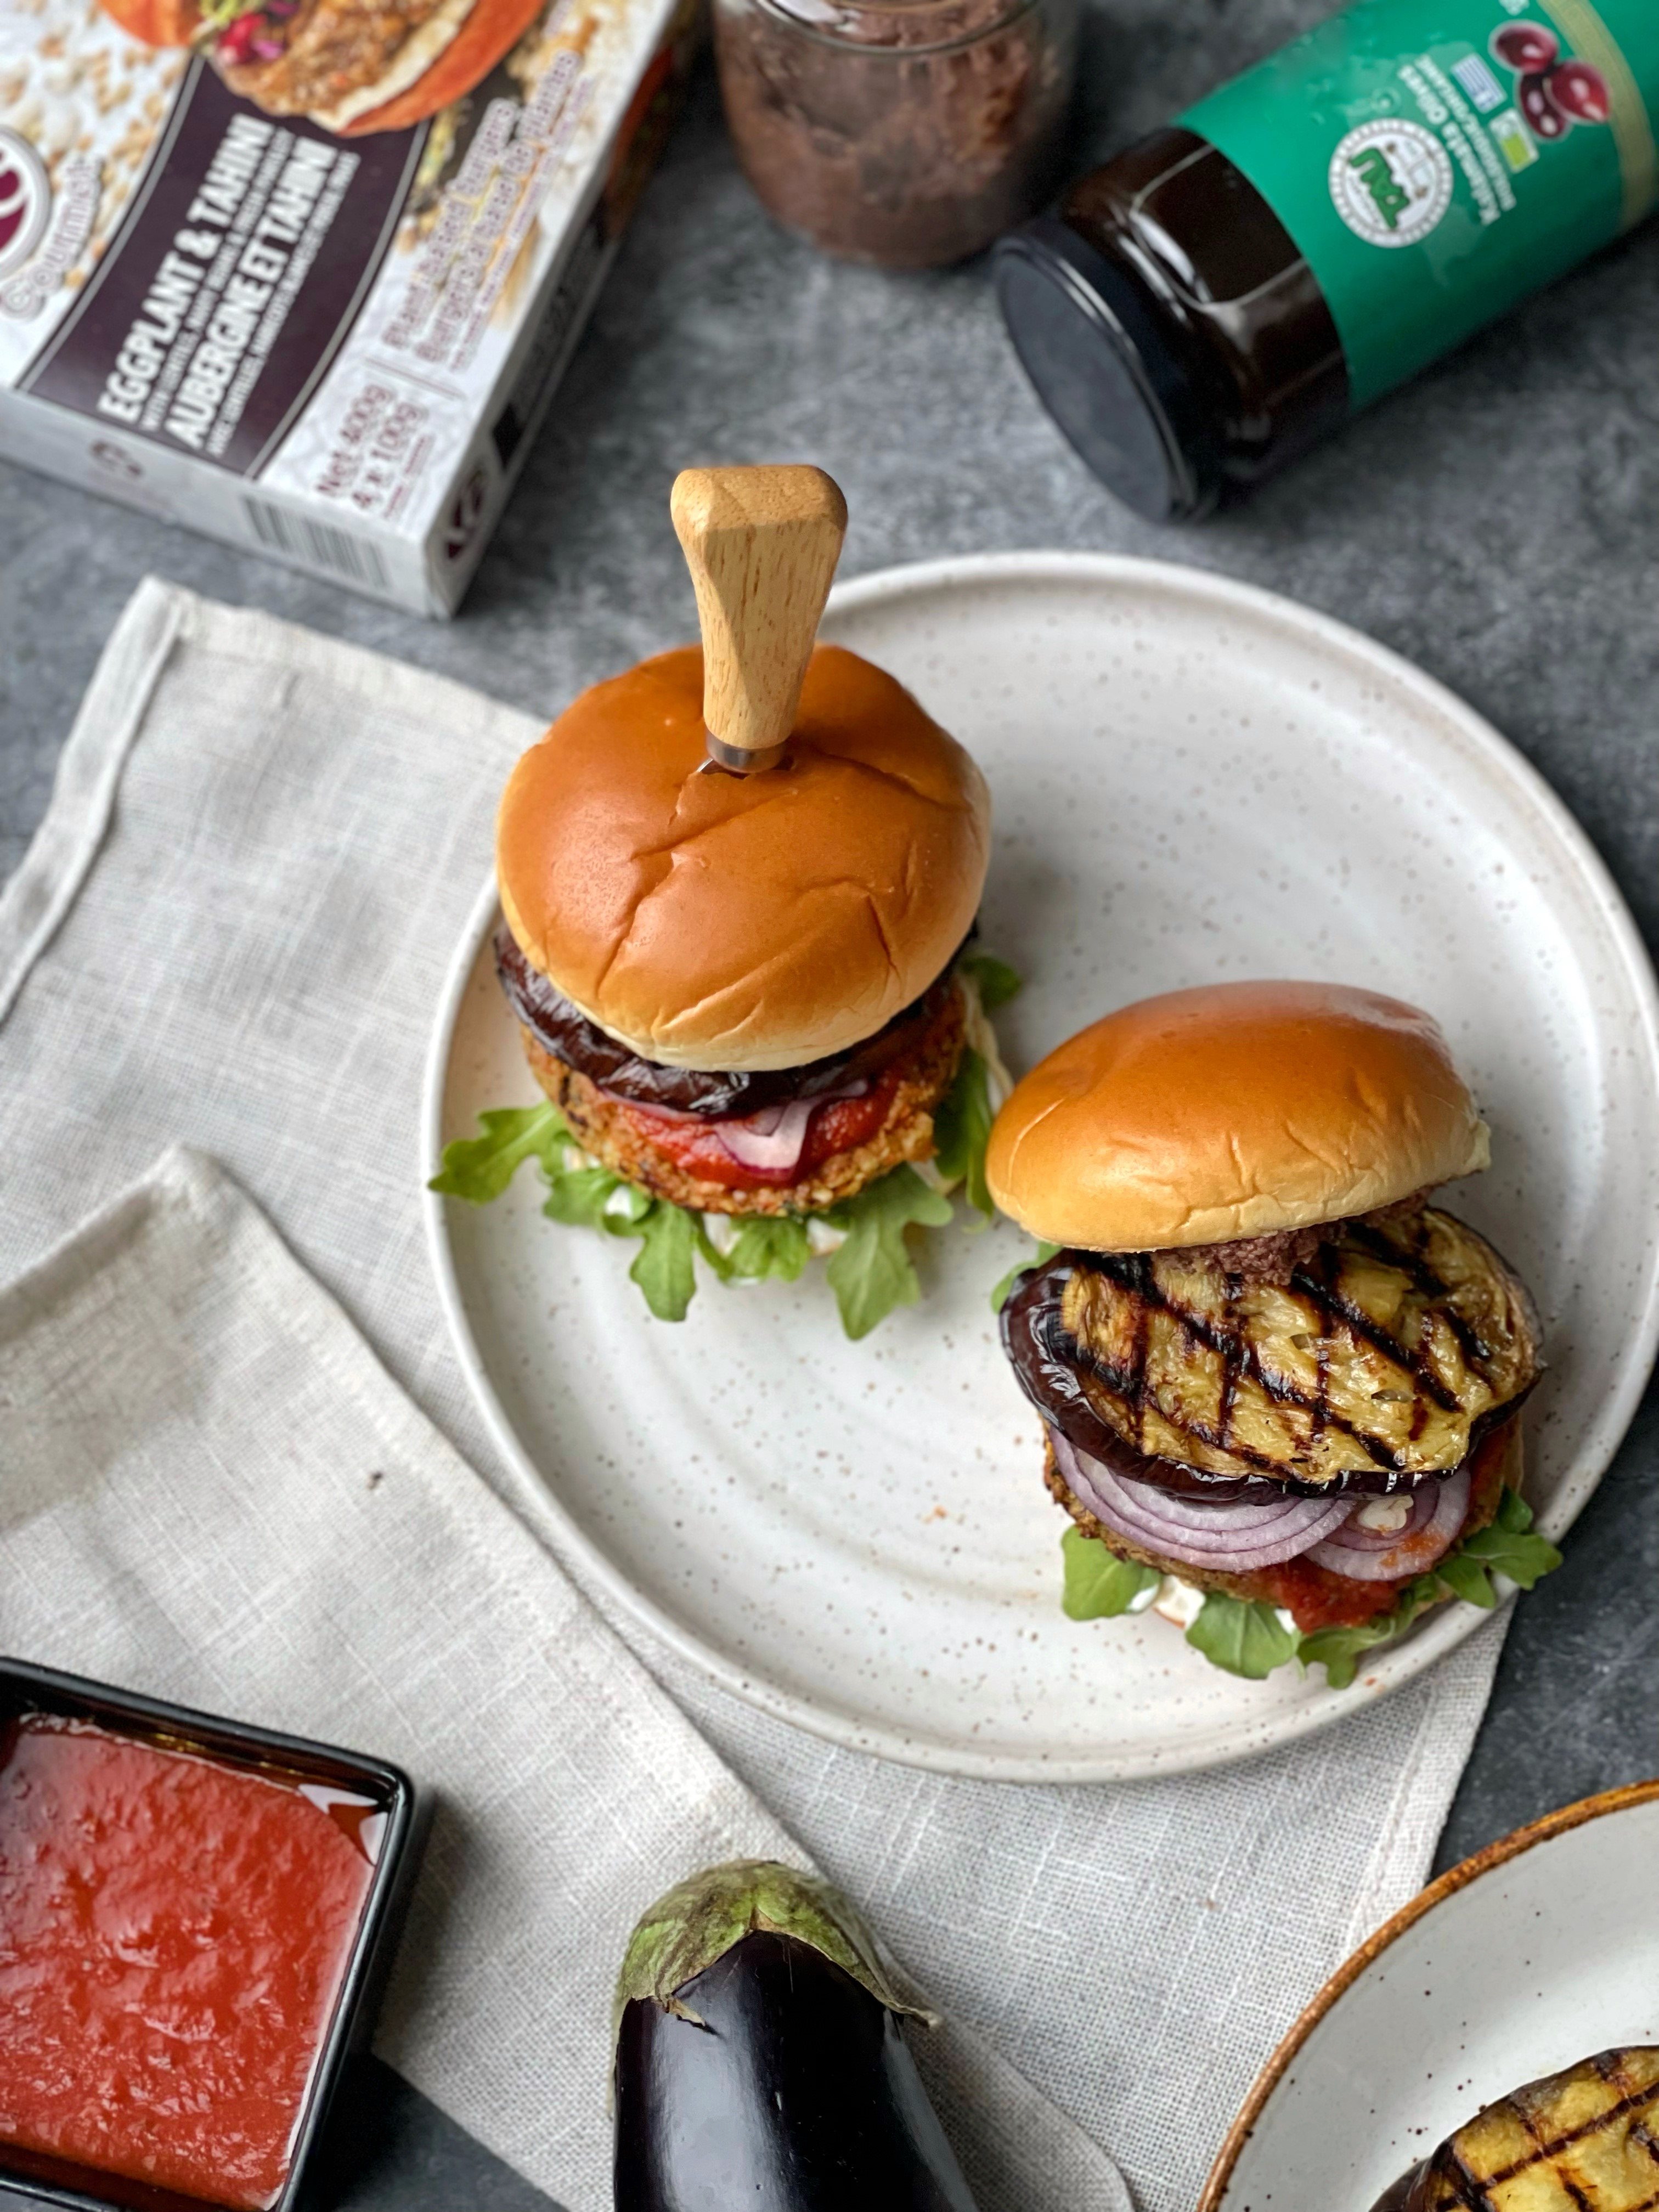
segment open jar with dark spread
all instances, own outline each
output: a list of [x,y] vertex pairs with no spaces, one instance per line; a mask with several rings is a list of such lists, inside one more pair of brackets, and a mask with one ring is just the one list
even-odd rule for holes
[[1075,67],[1076,0],[714,0],[715,45],[726,113],[744,170],[768,210],[830,253],[892,268],[943,266],[977,251],[1041,205],[1053,190]]

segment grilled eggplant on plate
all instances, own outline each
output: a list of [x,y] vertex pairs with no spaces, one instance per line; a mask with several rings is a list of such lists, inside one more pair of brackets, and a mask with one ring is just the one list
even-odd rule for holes
[[1255,1680],[1289,1662],[1322,1665],[1332,1688],[1352,1682],[1367,1653],[1448,1599],[1495,1604],[1494,1570],[1522,1588],[1559,1561],[1523,1500],[1521,1409],[1542,1368],[1540,1323],[1526,1287],[1483,1236],[1427,1199],[1435,1187],[1486,1166],[1489,1134],[1438,1027],[1423,1011],[1371,992],[1315,981],[1263,981],[1189,988],[1120,1009],[1060,1046],[1020,1081],[996,1120],[987,1152],[987,1186],[999,1206],[1045,1247],[1001,1304],[1003,1339],[1018,1380],[1042,1419],[1047,1484],[1073,1523],[1063,1537],[1066,1613],[1080,1620],[1156,1608],[1215,1665]]
[[1646,2212],[1659,2203],[1659,2047],[1614,2048],[1518,2089],[1483,2109],[1385,2194],[1375,2212]]
[[829,1885],[775,1862],[738,1862],[709,1869],[675,1887],[642,1917],[629,1942],[615,1999],[615,2212],[975,2212],[973,2199],[923,2087],[902,2024],[932,2018],[898,1991],[858,1915]]

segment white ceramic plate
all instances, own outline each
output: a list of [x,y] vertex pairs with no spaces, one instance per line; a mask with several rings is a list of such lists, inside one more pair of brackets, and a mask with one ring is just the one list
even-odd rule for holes
[[[1545,1315],[1551,1369],[1528,1414],[1541,1526],[1559,1537],[1595,1485],[1640,1398],[1659,1325],[1659,1046],[1653,980],[1634,927],[1597,858],[1560,804],[1509,745],[1447,691],[1358,635],[1267,594],[1176,567],[1085,556],[1019,555],[930,564],[866,578],[836,592],[824,632],[892,669],[974,750],[991,783],[997,826],[982,939],[1028,979],[998,1024],[1017,1071],[1087,1019],[1139,995],[1219,976],[1313,975],[1377,988],[1424,1004],[1441,1018],[1492,1123],[1495,1167],[1455,1200],[1525,1273]],[[544,1221],[530,1170],[491,1207],[428,1200],[436,1273],[469,1377],[532,1514],[574,1571],[740,1695],[838,1741],[945,1771],[1007,1778],[1116,1778],[1218,1764],[1307,1733],[1413,1676],[1479,1622],[1468,1607],[1444,1607],[1344,1692],[1287,1668],[1259,1686],[1219,1674],[1159,1620],[1072,1625],[1060,1612],[1061,1518],[1039,1478],[1037,1425],[1001,1358],[987,1293],[1025,1245],[1010,1228],[927,1238],[924,1301],[848,1346],[818,1267],[793,1288],[703,1289],[682,1326],[653,1322],[627,1276],[629,1247]],[[534,1098],[488,951],[495,897],[486,889],[458,953],[434,1038],[424,1119],[425,1172],[483,1109]]]
[[1582,1802],[1506,1838],[1442,1878],[1381,1930],[1327,1984],[1265,2068],[1213,2168],[1198,2212],[1368,2211],[1386,2188],[1481,2107],[1515,2088],[1614,2045],[1659,2044],[1659,1896],[1652,1875],[1659,1856],[1659,1783],[1647,1783]]

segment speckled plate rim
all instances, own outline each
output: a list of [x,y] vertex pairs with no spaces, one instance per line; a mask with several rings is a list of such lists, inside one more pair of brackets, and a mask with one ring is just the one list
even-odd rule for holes
[[[1073,1758],[1030,1757],[909,1736],[855,1713],[783,1691],[729,1658],[641,1591],[568,1512],[517,1433],[493,1384],[458,1280],[443,1199],[425,1188],[441,1164],[444,1091],[455,1030],[482,940],[499,913],[493,875],[482,888],[447,973],[427,1058],[421,1112],[421,1182],[427,1239],[445,1318],[470,1389],[515,1484],[523,1510],[573,1572],[667,1647],[746,1703],[836,1744],[922,1769],[970,1778],[1052,1784],[1127,1781],[1233,1765],[1322,1730],[1418,1676],[1489,1617],[1462,1604],[1441,1607],[1345,1690],[1324,1689],[1239,1740],[1239,1732],[1221,1730],[1174,1753],[1110,1751]],[[839,616],[957,587],[1093,585],[1158,592],[1274,626],[1295,642],[1317,647],[1389,682],[1450,726],[1486,772],[1534,809],[1598,917],[1640,1017],[1650,1085],[1659,1096],[1659,988],[1635,922],[1602,860],[1565,804],[1523,756],[1454,692],[1398,654],[1346,625],[1273,592],[1185,564],[1091,553],[1026,551],[960,556],[892,567],[839,586],[830,595],[825,624]],[[1645,1293],[1620,1375],[1539,1526],[1559,1540],[1593,1493],[1637,1412],[1659,1349],[1659,1241],[1653,1245]]]
[[1394,1915],[1340,1966],[1304,2009],[1266,2063],[1230,2128],[1206,2180],[1195,2212],[1219,2212],[1240,2157],[1288,2071],[1313,2033],[1342,1996],[1369,1972],[1398,1939],[1451,1898],[1532,1850],[1577,1827],[1659,1800],[1658,1778],[1609,1790],[1567,1805],[1497,1840],[1448,1870]]

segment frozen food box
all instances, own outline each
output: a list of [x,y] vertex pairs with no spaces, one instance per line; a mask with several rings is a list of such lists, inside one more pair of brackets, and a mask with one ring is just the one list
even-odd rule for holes
[[0,453],[24,464],[399,606],[442,616],[456,609],[567,362],[667,128],[697,40],[697,0],[0,0]]

